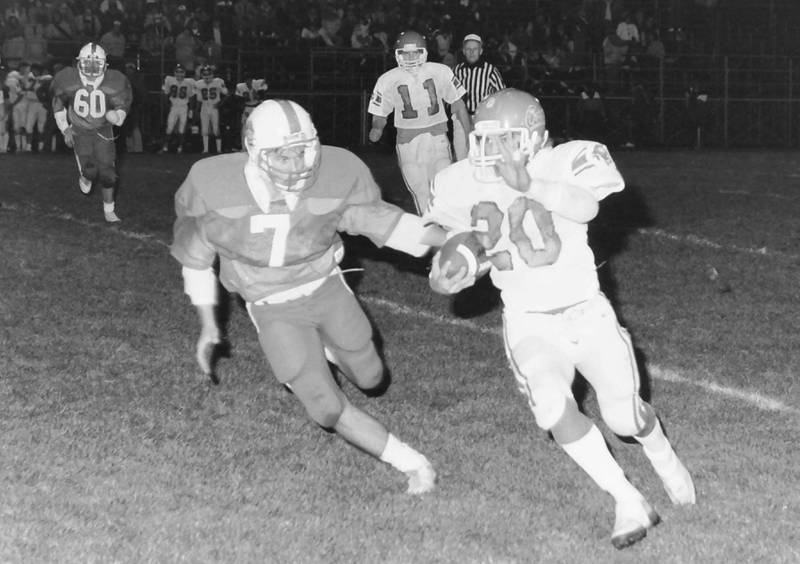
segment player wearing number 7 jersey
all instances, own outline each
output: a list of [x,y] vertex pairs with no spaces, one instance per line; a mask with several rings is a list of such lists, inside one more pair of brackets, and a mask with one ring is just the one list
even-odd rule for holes
[[384,368],[372,340],[372,328],[338,267],[344,251],[339,231],[368,236],[378,246],[385,245],[419,256],[445,239],[442,229],[424,226],[422,219],[380,200],[380,191],[365,164],[351,152],[340,148],[320,145],[311,118],[303,108],[292,101],[275,99],[262,102],[247,119],[243,139],[246,151],[197,161],[175,196],[176,218],[171,254],[183,265],[184,287],[201,318],[201,334],[197,344],[198,359],[204,371],[209,371],[204,351],[221,337],[214,316],[217,278],[212,267],[219,256],[219,278],[223,285],[243,298],[272,371],[279,382],[289,385],[312,419],[323,427],[333,429],[349,442],[408,475],[408,493],[423,493],[434,487],[435,472],[425,456],[393,437],[380,422],[350,403],[332,376],[325,357],[335,362],[346,377],[363,390],[373,389],[383,384]]
[[[475,128],[470,137],[469,157],[442,171],[435,179],[431,206],[426,218],[456,231],[475,230],[489,255],[491,280],[502,292],[505,349],[520,390],[526,397],[537,422],[594,481],[614,498],[616,517],[611,539],[614,546],[621,549],[642,539],[659,518],[639,491],[629,482],[608,449],[598,427],[580,411],[570,389],[576,368],[595,390],[602,417],[612,432],[638,440],[674,504],[694,504],[695,491],[692,479],[670,445],[652,407],[638,396],[640,381],[630,336],[619,324],[612,307],[600,290],[592,252],[587,241],[587,223],[597,214],[599,201],[624,188],[623,180],[605,146],[589,141],[573,141],[554,147],[548,146],[544,112],[536,98],[520,90],[506,89],[492,95],[478,105],[475,116]],[[438,266],[438,256],[432,261],[431,286],[441,293],[452,293],[475,282],[462,271],[452,276]]]
[[112,126],[121,126],[129,111],[132,100],[131,84],[123,73],[107,68],[105,49],[95,43],[89,43],[81,49],[77,58],[77,67],[66,67],[57,73],[51,84],[52,104],[56,123],[64,137],[66,144],[74,149],[79,171],[79,187],[84,194],[89,194],[95,181],[101,187],[104,213],[107,222],[114,223],[121,221],[115,211],[114,193],[117,178],[115,161],[116,157],[115,138]]
[[450,68],[440,63],[427,62],[427,51],[424,37],[411,30],[399,35],[395,45],[395,56],[398,66],[382,74],[376,82],[367,110],[372,116],[372,124],[368,139],[374,143],[381,139],[389,114],[394,113],[394,124],[397,130],[396,147],[399,165],[404,181],[414,200],[417,210],[421,215],[427,208],[431,182],[436,173],[452,163],[452,152],[447,135],[448,121],[444,104],[448,104],[462,126],[463,135],[470,131],[470,119],[462,98],[466,91]]

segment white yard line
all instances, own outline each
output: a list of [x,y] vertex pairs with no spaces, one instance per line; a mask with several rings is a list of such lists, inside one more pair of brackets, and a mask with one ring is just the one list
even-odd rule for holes
[[[647,367],[650,376],[661,381],[697,387],[713,394],[740,401],[762,410],[796,415],[800,414],[800,409],[756,392],[725,386],[699,375],[688,377],[676,370],[649,363]],[[502,333],[500,327],[486,327],[467,320],[442,315],[418,309],[387,299],[371,296],[360,296],[364,302],[386,309],[395,314],[418,318],[487,335],[502,338]],[[768,256],[796,257],[784,253],[768,252],[764,250],[722,245],[696,236],[681,236],[658,229],[640,229],[639,233],[708,248]],[[72,214],[58,210],[47,212],[30,205],[21,206],[4,202],[1,209],[26,212],[32,212],[45,217],[60,219],[90,228],[109,228],[105,225],[76,217]],[[169,244],[151,234],[143,233],[117,228],[110,228],[110,231],[123,237],[168,248]]]
[[791,260],[795,261],[800,260],[800,255],[767,249],[766,247],[744,247],[736,245],[722,244],[700,236],[692,234],[677,234],[658,228],[641,228],[636,231],[640,234],[675,241],[693,246],[723,251]]

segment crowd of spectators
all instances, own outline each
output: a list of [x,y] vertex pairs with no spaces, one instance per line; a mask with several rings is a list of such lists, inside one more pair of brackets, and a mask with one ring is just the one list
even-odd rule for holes
[[[68,62],[85,41],[101,41],[113,61],[134,60],[142,67],[163,59],[180,62],[189,70],[202,63],[218,64],[234,61],[241,50],[252,51],[283,48],[298,49],[302,46],[390,50],[398,33],[408,28],[429,34],[432,58],[455,65],[458,50],[450,48],[469,32],[483,36],[487,58],[502,67],[510,83],[531,89],[540,74],[586,67],[596,56],[609,66],[624,66],[645,57],[663,58],[666,51],[656,8],[659,2],[643,0],[577,0],[563,2],[525,2],[518,0],[411,0],[403,3],[379,0],[9,0],[0,20],[0,43],[5,64],[12,68],[22,60],[33,63]],[[683,34],[673,33],[669,39],[680,44]]]
[[[82,44],[98,40],[107,50],[110,65],[130,73],[140,92],[157,92],[164,77],[179,63],[191,73],[205,64],[212,64],[228,85],[247,76],[264,76],[273,88],[283,86],[278,75],[294,77],[303,72],[309,73],[307,57],[295,56],[307,47],[381,54],[389,65],[394,41],[400,31],[412,29],[426,34],[429,40],[429,59],[454,66],[459,59],[461,38],[472,32],[484,38],[484,57],[499,68],[507,84],[541,95],[558,94],[576,95],[601,85],[605,93],[630,91],[634,69],[656,67],[659,61],[683,52],[690,43],[680,27],[665,28],[655,0],[577,0],[565,1],[479,0],[409,0],[403,3],[386,0],[9,0],[0,11],[0,53],[5,69],[14,69],[22,62],[40,64],[52,71],[54,65],[71,64]],[[246,54],[282,53],[277,66],[266,69],[257,64],[241,69]],[[354,88],[370,87],[378,73],[362,65],[360,72],[368,74]],[[156,132],[161,127],[155,122],[150,129]]]

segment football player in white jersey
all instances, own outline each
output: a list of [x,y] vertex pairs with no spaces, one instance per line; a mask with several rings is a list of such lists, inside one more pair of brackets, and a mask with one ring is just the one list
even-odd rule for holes
[[[614,498],[616,515],[611,540],[615,548],[624,548],[642,539],[659,518],[640,492],[626,478],[595,423],[581,412],[570,389],[577,369],[595,390],[603,420],[614,433],[637,440],[675,505],[695,504],[695,489],[691,477],[670,444],[652,407],[639,396],[640,379],[629,333],[620,326],[612,306],[600,290],[593,254],[587,242],[587,223],[597,215],[599,201],[624,188],[624,182],[605,146],[591,141],[572,141],[555,147],[549,146],[544,113],[537,99],[521,90],[505,89],[481,101],[476,111],[468,158],[452,165],[436,176],[427,218],[456,232],[473,230],[481,241],[488,258],[481,272],[489,271],[494,284],[502,293],[505,349],[520,391],[526,396],[539,427],[550,432],[557,443],[600,487]],[[454,293],[474,283],[476,275],[468,275],[465,267],[451,274],[434,256],[430,277],[431,287],[441,293]]]
[[209,65],[204,65],[201,69],[201,78],[195,83],[195,94],[200,107],[200,115],[201,133],[203,141],[203,154],[209,154],[209,136],[214,135],[217,155],[222,152],[219,122],[219,104],[223,96],[227,95],[228,91],[223,80],[214,76],[213,68]]
[[368,139],[374,143],[381,139],[389,114],[394,113],[394,122],[397,132],[396,146],[399,164],[406,186],[411,193],[418,212],[422,214],[427,209],[431,182],[436,173],[452,163],[452,151],[447,135],[448,126],[444,103],[448,104],[463,127],[464,135],[470,131],[470,119],[462,98],[466,91],[450,68],[440,63],[427,62],[427,50],[424,37],[413,31],[406,31],[399,36],[395,44],[395,56],[398,66],[382,74],[376,82],[367,110],[373,117]]
[[258,79],[252,78],[236,84],[235,95],[243,104],[241,122],[243,127],[247,119],[252,112],[260,103],[266,99],[266,94],[268,90],[268,86],[265,79]]
[[174,75],[166,75],[162,89],[170,104],[170,109],[167,118],[166,131],[162,152],[167,152],[171,140],[177,138],[177,153],[183,152],[184,136],[187,122],[190,117],[190,111],[189,104],[194,94],[195,80],[186,76],[186,69],[179,64],[175,68]]

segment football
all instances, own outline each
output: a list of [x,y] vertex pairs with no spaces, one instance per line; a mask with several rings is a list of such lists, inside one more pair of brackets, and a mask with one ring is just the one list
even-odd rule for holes
[[454,235],[446,241],[440,250],[438,259],[440,268],[444,268],[447,263],[450,262],[446,275],[450,276],[458,272],[461,268],[466,267],[468,276],[475,276],[477,275],[482,263],[486,261],[485,250],[474,232],[470,231]]

